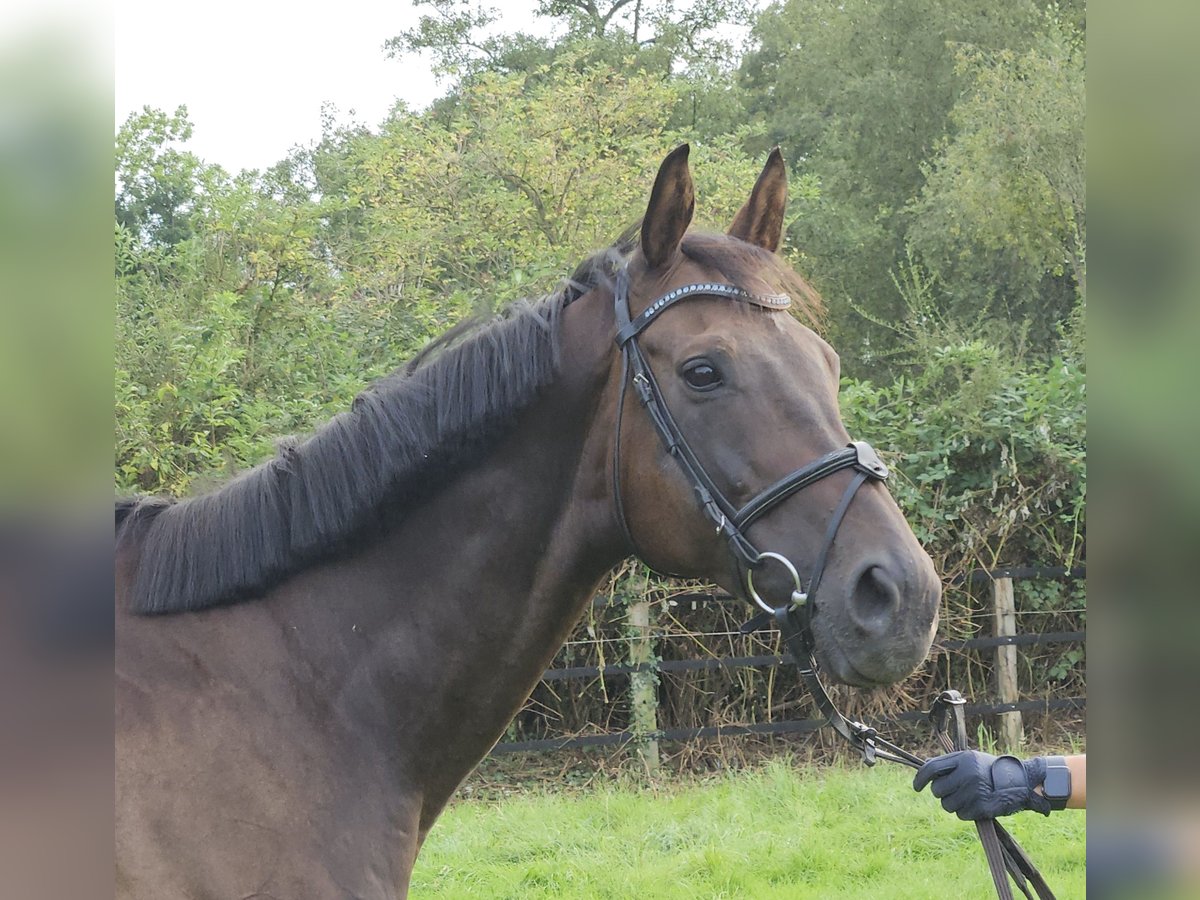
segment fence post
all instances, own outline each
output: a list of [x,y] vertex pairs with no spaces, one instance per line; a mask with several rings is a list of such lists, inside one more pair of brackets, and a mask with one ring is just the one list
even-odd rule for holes
[[[657,696],[658,674],[656,670],[633,672],[630,677],[632,730],[636,736],[635,743],[636,751],[648,775],[655,775],[659,766],[659,748],[657,739],[652,736],[657,732]],[[632,665],[647,663],[652,664],[655,660],[650,618],[650,603],[647,597],[648,580],[643,578],[635,581],[640,593],[639,599],[629,605],[629,660]]]
[[[997,636],[1011,636],[1016,634],[1014,585],[1011,577],[995,578],[993,584],[995,611],[995,632]],[[1017,666],[1017,647],[1013,645],[997,646],[997,688],[1000,703],[1015,703],[1019,701]],[[1000,713],[1000,747],[1006,753],[1017,753],[1023,741],[1022,715],[1019,711]]]

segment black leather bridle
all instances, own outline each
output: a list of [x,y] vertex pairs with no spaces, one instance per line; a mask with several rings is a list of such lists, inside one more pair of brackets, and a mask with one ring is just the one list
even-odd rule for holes
[[[696,283],[679,287],[654,300],[636,318],[630,315],[628,273],[624,267],[617,273],[615,287],[616,343],[622,354],[622,369],[613,454],[613,493],[618,519],[631,549],[640,556],[625,515],[620,483],[620,455],[623,412],[626,388],[631,382],[662,443],[692,485],[702,510],[725,540],[745,579],[746,596],[761,608],[765,616],[775,616],[781,608],[768,604],[754,588],[753,573],[771,559],[786,567],[796,586],[786,607],[798,611],[807,626],[816,602],[816,596],[837,531],[858,489],[868,480],[885,481],[889,471],[869,444],[859,441],[824,455],[766,487],[739,508],[734,506],[710,477],[669,410],[653,372],[638,342],[638,336],[669,308],[686,299],[713,297],[748,303],[770,311],[786,310],[792,302],[786,294],[756,295],[731,285],[716,282]],[[753,523],[792,495],[846,468],[855,472],[827,526],[824,541],[805,587],[793,563],[779,552],[759,550],[746,533]]]
[[[612,460],[612,486],[617,517],[631,551],[644,560],[627,522],[621,493],[620,456],[623,414],[627,386],[632,383],[664,446],[691,483],[701,509],[726,541],[739,569],[745,573],[746,596],[763,610],[741,628],[746,633],[775,623],[822,715],[835,731],[859,750],[868,766],[881,758],[918,768],[926,761],[879,736],[874,728],[848,718],[837,709],[819,677],[812,626],[818,588],[840,525],[858,489],[868,480],[884,482],[890,473],[870,444],[859,441],[826,454],[761,490],[740,508],[734,507],[708,474],[669,411],[660,388],[638,343],[638,336],[666,310],[683,300],[700,297],[722,298],[754,305],[769,311],[787,310],[791,302],[787,295],[757,295],[728,284],[713,282],[687,284],[657,298],[635,317],[631,316],[627,268],[617,271],[614,294],[616,325],[615,341],[623,357]],[[758,550],[746,533],[754,522],[795,493],[845,468],[855,472],[828,522],[823,542],[805,587],[792,561],[778,552]],[[1054,900],[1054,895],[1024,850],[996,820],[981,820],[975,823],[1000,900],[1012,900],[1009,876],[1028,899],[1034,890],[1041,900]],[[935,734],[945,752],[967,748],[962,696],[950,689],[941,694],[929,712]],[[795,585],[789,601],[776,607],[766,602],[754,588],[753,573],[771,559],[786,567]]]

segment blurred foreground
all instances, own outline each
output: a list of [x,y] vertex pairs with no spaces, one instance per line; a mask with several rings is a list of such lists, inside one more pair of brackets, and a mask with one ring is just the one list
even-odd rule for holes
[[1089,69],[1089,180],[1092,223],[1093,290],[1088,325],[1093,387],[1089,432],[1095,482],[1090,504],[1090,703],[1093,838],[1089,887],[1095,896],[1142,896],[1152,888],[1195,897],[1200,891],[1195,860],[1200,859],[1200,773],[1189,752],[1200,729],[1193,717],[1200,621],[1194,565],[1200,534],[1200,468],[1194,463],[1200,430],[1196,393],[1196,348],[1200,330],[1200,183],[1195,162],[1200,144],[1200,120],[1194,114],[1199,75],[1193,43],[1200,17],[1196,4],[1174,2],[1143,4],[1095,4],[1088,44],[1101,62]]
[[27,899],[112,897],[112,686],[111,342],[111,23],[103,11],[75,4],[31,10],[7,4],[0,17],[0,333],[0,897]]

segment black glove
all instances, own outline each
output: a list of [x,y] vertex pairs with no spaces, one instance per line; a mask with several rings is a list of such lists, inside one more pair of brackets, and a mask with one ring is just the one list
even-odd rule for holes
[[992,818],[1028,809],[1049,815],[1051,809],[1049,801],[1033,789],[1043,784],[1046,777],[1046,761],[1043,756],[1022,761],[1013,756],[998,757],[978,751],[964,750],[929,759],[915,774],[913,785],[918,792],[932,781],[931,792],[940,798],[943,808],[964,820]]

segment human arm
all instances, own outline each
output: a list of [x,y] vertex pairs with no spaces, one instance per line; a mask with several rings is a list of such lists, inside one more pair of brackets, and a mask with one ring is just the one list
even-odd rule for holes
[[[1053,808],[1062,808],[1063,796],[1067,807],[1082,808],[1086,805],[1086,757],[1082,755],[1067,757],[1034,757],[1023,761],[1011,756],[998,757],[978,751],[966,750],[931,758],[919,769],[914,778],[914,789],[920,791],[929,783],[932,794],[941,799],[943,808],[965,820],[991,818],[1028,809],[1048,815]],[[1050,778],[1050,799],[1046,798],[1048,774]],[[1070,773],[1069,786],[1064,782]]]
[[1079,754],[1065,757],[1066,764],[1071,774],[1071,792],[1066,804],[1066,808],[1082,809],[1086,808],[1086,754]]

